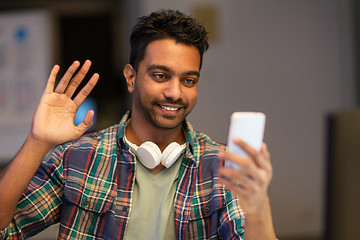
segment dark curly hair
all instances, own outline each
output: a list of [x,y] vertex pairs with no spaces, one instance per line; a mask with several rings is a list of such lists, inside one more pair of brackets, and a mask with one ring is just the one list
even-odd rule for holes
[[140,17],[137,24],[134,27],[130,39],[131,50],[130,55],[130,63],[137,72],[139,63],[139,62],[143,60],[146,48],[152,41],[164,39],[173,39],[180,43],[194,46],[199,50],[200,56],[200,69],[202,65],[203,54],[209,48],[207,33],[204,26],[203,26],[194,18],[190,16],[187,16],[179,11],[169,10],[161,10],[163,11],[154,12],[147,16]]

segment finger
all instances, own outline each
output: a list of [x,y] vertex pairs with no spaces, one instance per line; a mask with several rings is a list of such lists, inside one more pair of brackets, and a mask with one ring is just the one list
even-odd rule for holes
[[239,155],[232,153],[224,151],[219,151],[218,154],[219,158],[224,160],[229,161],[236,164],[240,167],[241,171],[242,172],[248,175],[253,176],[256,171],[256,166],[253,160],[247,157],[243,157]]
[[92,126],[93,122],[94,111],[93,110],[89,110],[86,114],[83,121],[77,126],[76,126],[79,132],[83,133]]
[[[231,179],[237,179],[237,182],[238,181],[244,177],[257,183],[261,184],[263,181],[264,175],[266,171],[266,176],[270,174],[271,176],[271,166],[264,169],[260,169],[254,161],[253,159],[247,158],[242,158],[236,155],[230,153],[224,152],[219,152],[219,156],[224,155],[224,157],[220,157],[237,164],[240,168],[241,169],[235,169],[231,167],[221,167],[219,170],[219,174],[221,173],[225,176],[226,176]],[[227,174],[224,174],[223,170]]]
[[74,93],[84,78],[88,72],[92,64],[90,60],[86,60],[85,62],[79,71],[76,75],[71,81],[67,88],[66,89],[65,94],[69,97],[71,98]]
[[233,169],[232,169],[223,168],[218,170],[219,176],[219,180],[224,183],[226,187],[227,187],[231,190],[238,190],[240,189],[249,193],[249,194],[253,194],[255,193],[264,186],[264,182],[258,175],[256,179],[246,176],[248,175],[241,174],[240,172]]
[[264,154],[265,158],[269,160],[270,162],[271,157],[270,159],[270,154],[268,150],[267,145],[266,143],[262,143],[261,149],[260,152]]
[[233,141],[236,145],[243,149],[243,150],[249,157],[254,158],[257,154],[259,152],[244,141],[238,138],[234,138]]
[[269,169],[269,164],[271,167],[270,160],[270,155],[268,151],[267,152],[266,144],[264,143],[262,143],[260,150],[261,151],[258,151],[242,140],[240,139],[234,138],[234,143],[243,149],[246,154],[251,158],[252,158],[257,167],[265,169]]
[[242,198],[246,197],[246,198],[250,196],[250,192],[247,186],[247,185],[237,183],[229,179],[225,178],[219,178],[219,183],[223,185],[228,189],[241,200]]
[[264,142],[261,147],[261,149],[259,153],[255,156],[254,161],[259,168],[267,170],[271,170],[272,167],[271,166],[270,154],[267,150],[266,145]]
[[97,82],[99,78],[99,74],[95,73],[90,79],[87,83],[76,96],[73,101],[75,101],[74,102],[78,108],[90,93],[97,83]]
[[236,169],[228,168],[220,168],[218,172],[220,177],[239,184],[248,185],[252,182],[254,181],[251,177],[241,172]]
[[60,68],[59,65],[54,65],[54,66],[51,71],[45,88],[44,93],[51,93],[53,92],[56,79],[56,77],[58,73]]
[[244,186],[249,186],[254,184],[258,182],[258,177],[260,176],[253,176],[249,175],[242,171],[236,170],[238,169],[226,168],[220,168],[218,172],[220,177]]
[[78,61],[74,61],[70,67],[67,70],[64,75],[59,82],[55,90],[56,93],[60,93],[60,94],[64,93],[64,92],[67,87],[69,82],[73,75],[76,71],[80,65],[80,62]]

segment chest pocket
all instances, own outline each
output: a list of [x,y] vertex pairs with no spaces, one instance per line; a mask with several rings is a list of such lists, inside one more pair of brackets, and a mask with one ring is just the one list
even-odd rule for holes
[[67,162],[64,168],[65,181],[64,196],[64,201],[66,201],[70,204],[75,205],[84,210],[100,214],[105,212],[108,210],[112,203],[116,194],[116,177],[115,173],[116,159],[116,146],[114,150],[105,148],[106,139],[102,139],[100,147],[96,147],[96,152],[86,148],[87,145],[83,144],[85,150],[76,150],[65,153]]
[[69,237],[76,239],[94,238],[99,239],[106,239],[105,233],[117,233],[115,232],[108,231],[108,229],[116,229],[112,208],[114,208],[115,191],[113,191],[114,185],[104,186],[104,182],[100,185],[97,183],[83,182],[67,181],[65,185],[63,204],[60,222],[61,222],[59,233],[59,238],[63,239]]
[[[84,210],[100,214],[108,211],[115,197],[105,191],[100,190],[95,187],[97,186],[90,186],[90,188],[85,188],[79,191],[79,188],[75,188],[70,185],[75,185],[70,183],[65,185],[64,194],[64,200],[70,204],[75,205]],[[91,188],[95,188],[96,189],[91,189]]]
[[206,195],[196,196],[193,198],[189,221],[189,227],[188,231],[190,239],[218,239],[217,229],[219,228],[220,224],[219,220],[220,220],[221,209],[223,208],[223,204],[225,200],[222,194],[214,194],[215,189],[214,191]]

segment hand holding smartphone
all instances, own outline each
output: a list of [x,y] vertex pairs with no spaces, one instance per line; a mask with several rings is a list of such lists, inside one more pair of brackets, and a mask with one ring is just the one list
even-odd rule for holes
[[[232,141],[235,137],[240,139],[244,141],[252,147],[258,151],[260,150],[263,139],[265,127],[265,122],[266,118],[264,113],[258,112],[234,112],[231,116],[228,138],[228,151],[245,157],[247,156],[245,152]],[[234,168],[239,169],[240,167],[232,162],[226,161],[225,166]]]

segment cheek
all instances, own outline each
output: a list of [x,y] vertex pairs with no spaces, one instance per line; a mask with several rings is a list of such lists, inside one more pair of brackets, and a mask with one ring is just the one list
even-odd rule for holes
[[143,102],[151,103],[150,102],[158,97],[157,95],[158,91],[155,87],[149,84],[142,84],[136,86],[134,91],[137,92],[138,96],[142,99]]
[[197,97],[198,93],[197,88],[193,88],[195,89],[191,89],[193,90],[188,92],[190,93],[187,94],[187,98],[189,102],[191,102],[195,104],[197,100]]

